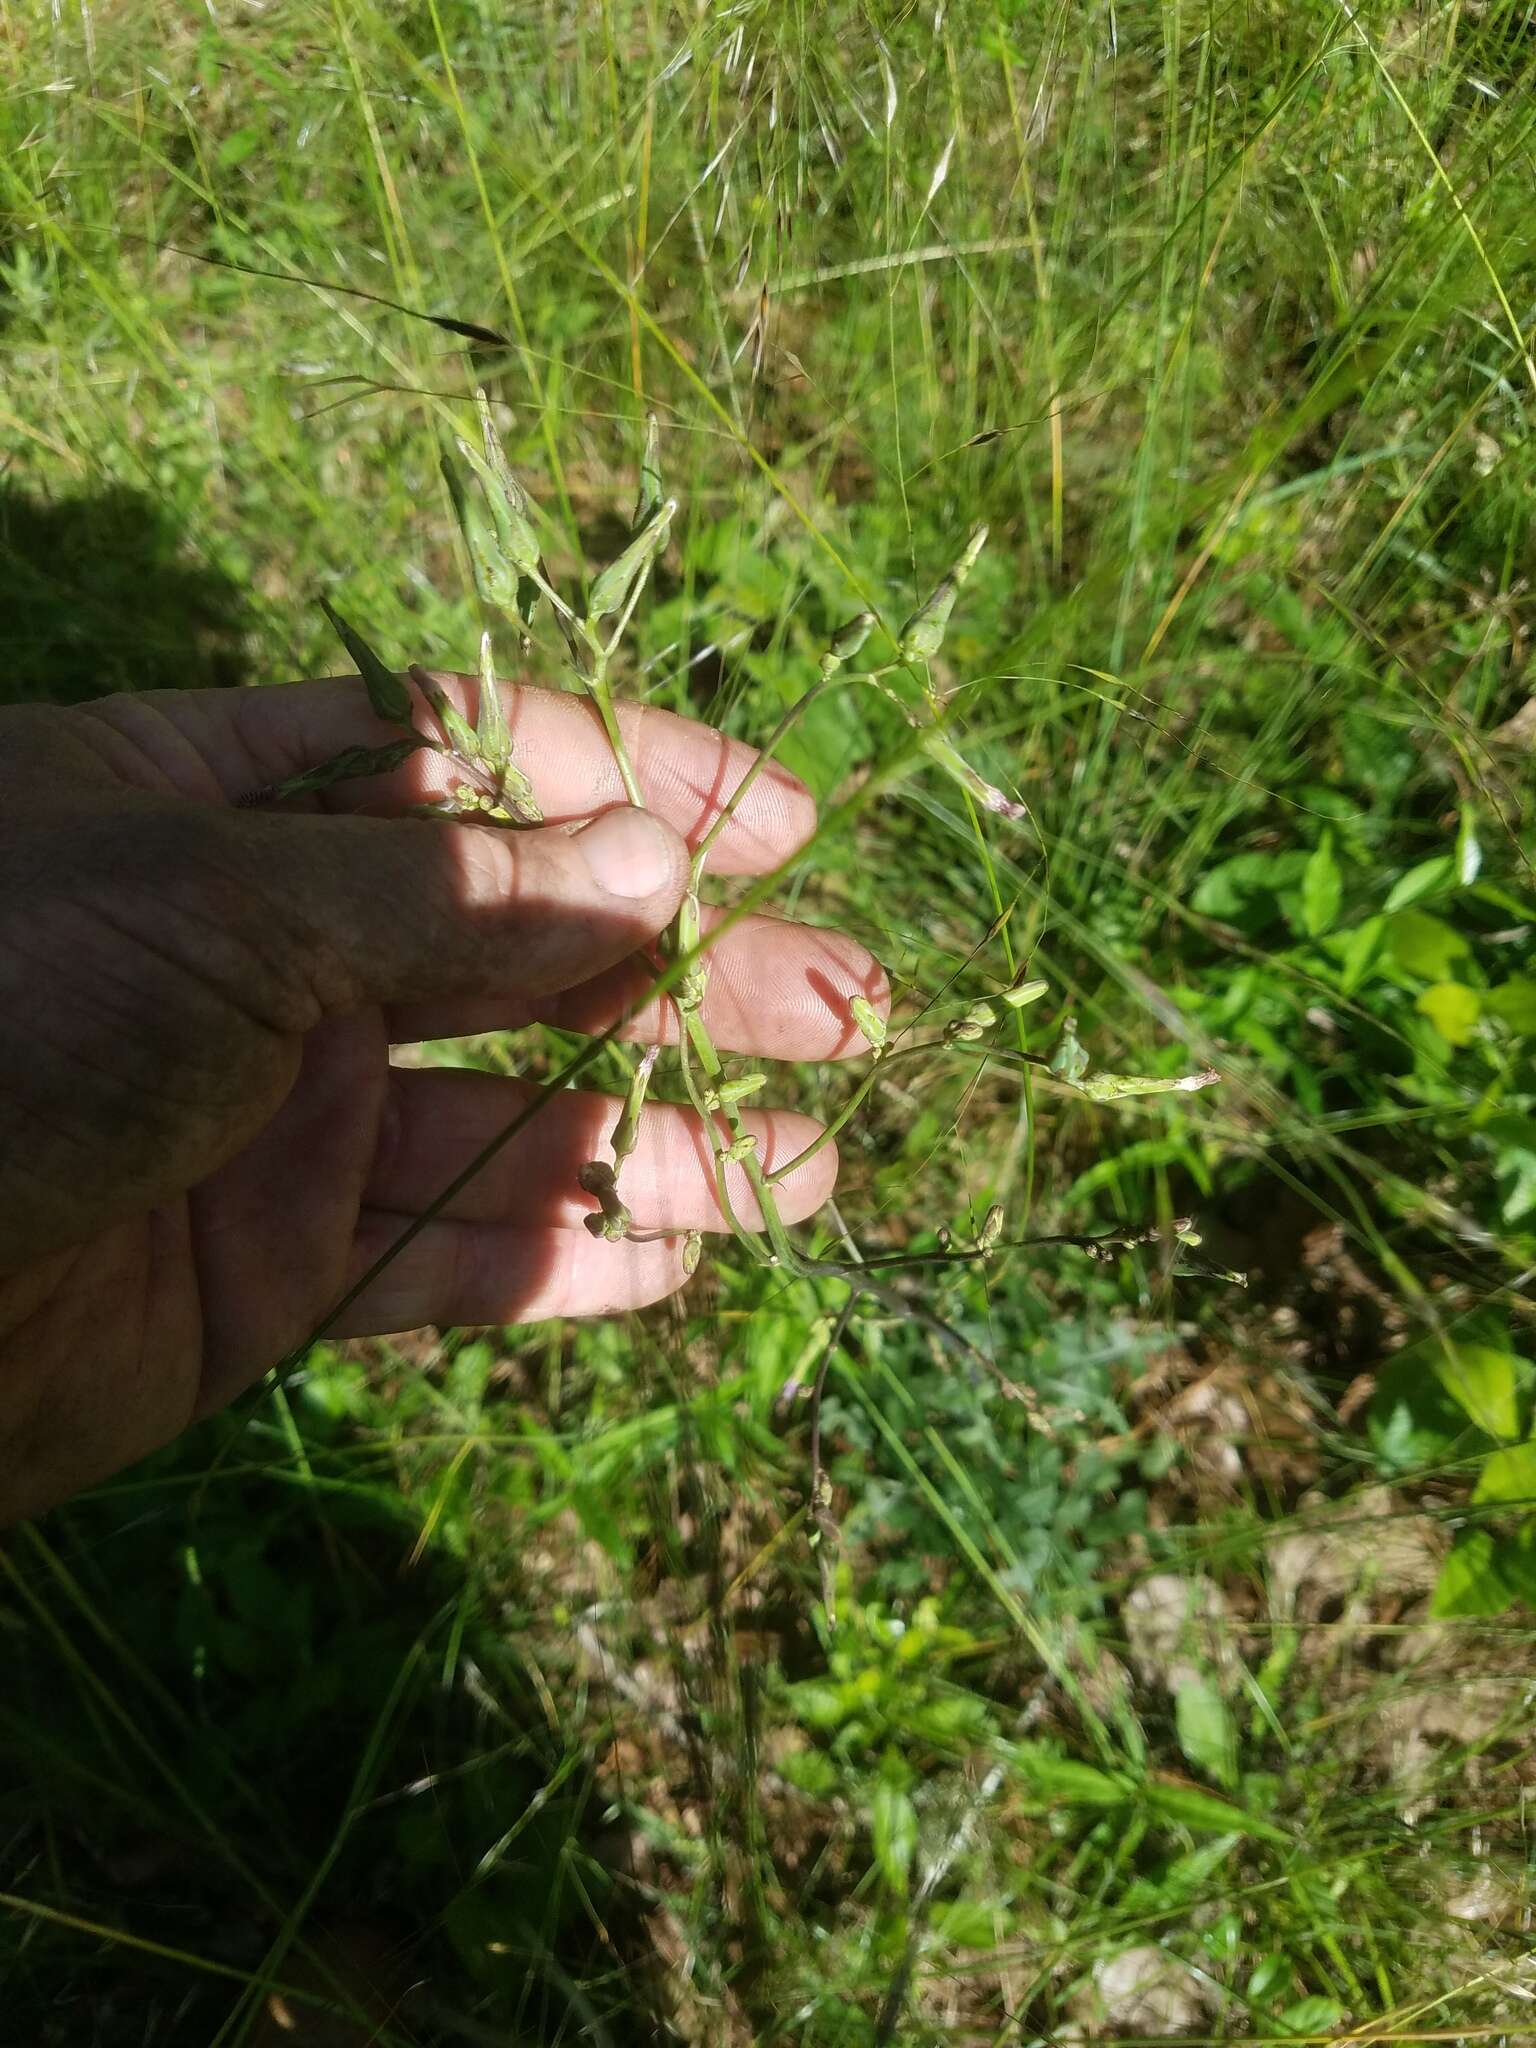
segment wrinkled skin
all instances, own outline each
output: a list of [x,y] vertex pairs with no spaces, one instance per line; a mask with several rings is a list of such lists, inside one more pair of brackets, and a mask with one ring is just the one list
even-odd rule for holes
[[[625,722],[650,812],[628,811],[602,732],[579,699],[502,685],[516,752],[550,822],[518,834],[400,815],[455,780],[441,758],[420,753],[394,774],[266,810],[234,801],[349,747],[390,739],[354,678],[272,690],[123,696],[68,710],[21,708],[0,713],[0,1056],[7,1079],[0,1129],[0,1520],[32,1514],[131,1462],[251,1384],[307,1335],[404,1226],[530,1098],[528,1083],[391,1063],[391,1045],[547,1019],[583,1032],[607,1029],[654,978],[644,951],[676,913],[695,844],[751,765],[752,751],[669,713],[631,709]],[[683,1283],[681,1241],[598,1243],[584,1229],[578,1167],[600,1154],[618,1105],[571,1091],[545,1108],[349,1307],[338,1334],[617,1312],[656,1300]],[[863,949],[837,935],[756,915],[729,929],[712,953],[706,1021],[722,1050],[820,1060],[864,1049],[848,1011],[855,994],[885,1004],[885,978]],[[640,1228],[721,1228],[705,1133],[683,1109],[648,1107],[622,1190]],[[804,787],[773,765],[756,781],[711,854],[716,872],[771,872],[811,835],[815,814]],[[786,1220],[810,1215],[831,1191],[837,1160],[830,1144],[780,1186]],[[810,1118],[772,1109],[749,1118],[765,1162],[793,1157],[817,1132]],[[670,1005],[639,1010],[623,1035],[648,1042],[676,1037]],[[471,716],[475,684],[442,679]],[[756,1214],[744,1183],[731,1196],[744,1221]]]

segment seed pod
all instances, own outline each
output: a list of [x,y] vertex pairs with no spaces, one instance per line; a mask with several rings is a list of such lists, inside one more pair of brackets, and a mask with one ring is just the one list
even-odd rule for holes
[[470,450],[460,443],[482,481],[509,559],[526,576],[539,567],[540,548],[532,523],[527,495],[507,462],[498,437],[485,392],[478,386],[475,393],[485,453],[484,464],[475,461]]
[[992,1250],[1000,1240],[1005,1218],[1004,1204],[994,1203],[987,1211],[977,1237],[977,1248],[985,1253]]
[[1001,994],[999,999],[1011,1009],[1018,1010],[1034,1003],[1047,993],[1050,984],[1043,978],[1018,979],[1010,988]]
[[982,1030],[991,1028],[996,1022],[996,1013],[989,1002],[982,1000],[973,1003],[966,1012],[965,1021],[974,1024]]
[[660,467],[659,444],[659,422],[654,412],[647,415],[640,469],[639,492],[631,530],[638,534],[655,515],[663,503],[663,491]]
[[696,1230],[691,1230],[685,1235],[682,1250],[682,1266],[685,1277],[692,1277],[699,1266],[702,1254],[702,1234]]
[[638,1140],[639,1124],[651,1076],[659,1056],[660,1048],[653,1046],[644,1054],[634,1070],[623,1108],[610,1140],[615,1169],[632,1153]]
[[829,678],[848,661],[854,659],[862,649],[876,621],[873,611],[863,610],[836,631],[821,659],[820,668],[823,678]]
[[942,1036],[945,1043],[972,1043],[984,1038],[986,1027],[968,1016],[964,1018],[953,1020],[945,1026]]
[[1069,1015],[1064,1021],[1060,1040],[1049,1058],[1049,1071],[1058,1078],[1073,1084],[1080,1084],[1088,1071],[1089,1055],[1077,1035],[1076,1017]]
[[981,525],[972,534],[961,556],[901,629],[898,641],[899,655],[906,661],[926,660],[939,651],[960,589],[970,573],[987,539],[987,528]]
[[482,631],[479,654],[479,691],[475,729],[480,757],[493,773],[504,773],[510,759],[511,739],[502,704],[495,669],[492,639],[489,631]]
[[1097,1102],[1108,1102],[1134,1097],[1173,1093],[1192,1093],[1217,1083],[1221,1077],[1216,1070],[1208,1068],[1194,1074],[1169,1078],[1099,1074],[1087,1077],[1071,1076],[1082,1094]]
[[639,577],[646,573],[665,547],[672,519],[677,509],[677,500],[666,500],[645,527],[614,562],[601,571],[591,586],[587,616],[590,624],[618,612],[623,607]]
[[753,1073],[722,1082],[712,1091],[715,1107],[728,1107],[747,1099],[761,1090],[766,1085],[767,1077],[764,1073]]
[[885,1048],[887,1041],[887,1027],[885,1021],[865,997],[855,996],[850,999],[850,1010],[854,1021],[877,1055]]
[[319,602],[324,614],[356,665],[363,680],[370,704],[377,716],[413,730],[413,708],[409,694],[397,673],[391,671],[366,641],[342,617],[322,595]]
[[[470,561],[477,592],[483,601],[508,612],[516,606],[520,578],[487,511],[483,494],[466,488],[459,472],[445,449],[440,457],[440,465],[451,496]],[[461,439],[458,445],[480,467],[480,460]]]

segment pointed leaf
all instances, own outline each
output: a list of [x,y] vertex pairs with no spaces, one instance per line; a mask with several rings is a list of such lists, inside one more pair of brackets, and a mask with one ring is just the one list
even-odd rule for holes
[[1318,937],[1332,930],[1337,921],[1343,894],[1342,876],[1333,852],[1332,834],[1325,831],[1318,846],[1309,859],[1302,879],[1302,907],[1304,928],[1309,936]]
[[1456,1617],[1496,1615],[1509,1607],[1513,1592],[1498,1569],[1496,1542],[1488,1529],[1463,1530],[1442,1566],[1432,1597],[1430,1611],[1434,1619]]
[[1196,1768],[1230,1791],[1237,1782],[1237,1727],[1231,1712],[1214,1683],[1208,1677],[1194,1676],[1180,1686],[1175,1700],[1176,1734],[1185,1757]]
[[343,618],[322,595],[319,600],[322,610],[355,664],[364,682],[371,707],[379,717],[413,730],[413,708],[409,693],[398,674],[391,670],[368,644]]
[[1432,1341],[1423,1347],[1436,1378],[1471,1421],[1488,1435],[1507,1442],[1519,1435],[1518,1398],[1520,1361],[1511,1353],[1492,1344],[1447,1340],[1442,1343]]
[[1529,1441],[1497,1452],[1487,1459],[1473,1495],[1474,1503],[1503,1503],[1536,1504],[1536,1441]]

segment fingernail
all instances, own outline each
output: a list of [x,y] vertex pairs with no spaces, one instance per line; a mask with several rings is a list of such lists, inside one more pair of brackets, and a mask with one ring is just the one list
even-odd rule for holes
[[602,814],[575,834],[575,841],[597,886],[611,896],[633,900],[647,898],[671,886],[676,876],[675,838],[668,828],[649,813],[628,806]]

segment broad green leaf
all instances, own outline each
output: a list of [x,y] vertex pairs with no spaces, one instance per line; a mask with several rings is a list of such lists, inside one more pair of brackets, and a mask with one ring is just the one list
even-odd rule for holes
[[1431,1340],[1413,1351],[1423,1354],[1440,1383],[1472,1421],[1489,1436],[1508,1442],[1519,1434],[1518,1407],[1519,1360],[1506,1350],[1485,1343]]
[[876,1861],[889,1887],[898,1892],[905,1890],[917,1839],[917,1815],[910,1796],[903,1790],[881,1779],[875,1785],[871,1801],[871,1832]]
[[1510,1605],[1512,1590],[1498,1569],[1495,1538],[1485,1529],[1465,1530],[1444,1562],[1433,1593],[1430,1611],[1433,1619],[1502,1613]]
[[1385,906],[1387,913],[1398,911],[1437,893],[1452,881],[1453,863],[1450,856],[1440,855],[1420,863],[1401,876],[1388,895]]
[[933,1915],[932,1926],[939,1937],[957,1946],[978,1949],[991,1949],[997,1941],[996,1917],[991,1909],[977,1901],[956,1899],[940,1906]]
[[1342,935],[1338,956],[1340,965],[1339,979],[1341,991],[1346,994],[1353,993],[1378,954],[1386,926],[1385,918],[1374,915]]
[[1487,1459],[1473,1495],[1475,1503],[1536,1503],[1536,1440],[1497,1451]]
[[1448,1044],[1458,1047],[1467,1045],[1474,1037],[1482,1003],[1477,991],[1455,981],[1441,981],[1422,991],[1417,1000],[1415,1008],[1430,1020],[1436,1031]]
[[1185,1758],[1196,1768],[1230,1791],[1237,1782],[1237,1730],[1235,1720],[1214,1682],[1200,1674],[1187,1680],[1178,1690],[1175,1703],[1176,1733]]
[[1469,943],[1463,935],[1444,921],[1417,910],[1400,910],[1388,919],[1386,945],[1393,958],[1406,970],[1429,981],[1438,982],[1449,978],[1455,962],[1470,953]]
[[368,643],[342,617],[322,595],[319,600],[323,612],[356,665],[365,685],[371,707],[378,717],[413,730],[413,708],[410,696],[400,676],[389,669]]
[[1282,852],[1246,852],[1232,856],[1208,871],[1197,885],[1190,902],[1197,913],[1239,926],[1253,925],[1274,914],[1273,899],[1285,890],[1299,885],[1310,857],[1297,850]]
[[1432,1370],[1421,1346],[1392,1357],[1380,1372],[1367,1415],[1367,1432],[1376,1459],[1389,1472],[1413,1471],[1439,1463],[1454,1451],[1464,1454],[1481,1446],[1469,1442],[1472,1429],[1464,1411],[1452,1400]]
[[1134,1793],[1132,1782],[1096,1768],[1061,1756],[1041,1744],[1023,1741],[1007,1744],[1006,1755],[1031,1791],[1040,1797],[1096,1807],[1112,1807],[1125,1804]]
[[1337,921],[1342,901],[1343,880],[1333,849],[1332,833],[1325,831],[1319,844],[1308,860],[1302,881],[1302,907],[1304,928],[1309,936],[1318,937],[1332,930]]
[[1303,2036],[1327,2034],[1339,2028],[1346,2016],[1346,2009],[1336,2001],[1322,1995],[1311,1995],[1293,2004],[1278,2016],[1277,2025],[1284,2032]]
[[1536,1118],[1513,1115],[1494,1117],[1484,1127],[1482,1136],[1494,1149],[1494,1171],[1503,1191],[1502,1214],[1506,1223],[1515,1223],[1536,1210]]
[[1149,1779],[1139,1790],[1141,1801],[1160,1817],[1198,1832],[1231,1832],[1277,1843],[1288,1843],[1291,1837],[1272,1823],[1196,1787]]
[[1536,980],[1523,977],[1514,977],[1487,991],[1483,997],[1484,1008],[1519,1035],[1536,1035]]

